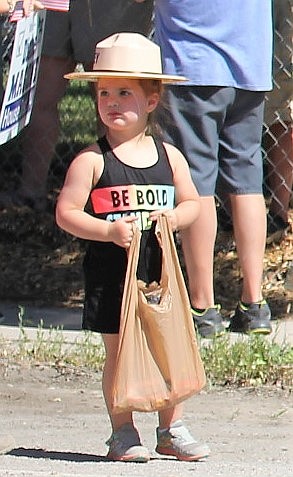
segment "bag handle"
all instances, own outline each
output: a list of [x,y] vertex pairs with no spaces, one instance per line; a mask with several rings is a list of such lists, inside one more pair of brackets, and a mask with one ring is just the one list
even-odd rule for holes
[[134,222],[131,223],[132,227],[133,237],[131,241],[130,246],[127,250],[127,252],[128,262],[125,282],[128,277],[129,274],[133,278],[136,274],[138,263],[140,247],[141,236],[141,232],[137,226]]
[[173,234],[168,216],[162,214],[158,216],[155,231],[156,236],[162,251],[162,257],[161,278],[160,282],[163,288],[167,288],[169,283],[168,268],[168,263],[172,258],[173,253],[171,253],[173,245],[174,245]]
[[[127,311],[131,306],[131,301],[136,299],[136,305],[138,300],[137,293],[134,292],[136,286],[136,274],[138,262],[141,236],[141,232],[135,224],[132,224],[133,232],[133,238],[130,244],[130,246],[126,251],[128,260],[127,261],[127,265],[124,284],[124,290],[122,299],[121,310]],[[119,333],[122,337],[125,331],[126,321],[121,315],[120,328]],[[130,290],[130,293],[125,293],[125,290]],[[119,344],[119,351],[122,341],[122,339]]]
[[[166,287],[168,283],[167,262],[171,259],[173,254],[178,255],[175,246],[170,222],[167,216],[161,213],[158,217],[155,229],[155,233],[160,246],[162,250],[162,261],[161,284]],[[130,246],[127,250],[128,261],[125,282],[130,283],[135,283],[137,270],[140,249],[141,233],[137,226],[133,221],[132,225],[133,237]]]

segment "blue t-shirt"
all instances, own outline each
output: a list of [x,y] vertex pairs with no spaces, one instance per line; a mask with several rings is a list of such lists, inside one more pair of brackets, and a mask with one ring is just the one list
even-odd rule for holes
[[272,9],[272,0],[155,0],[155,29],[156,41],[161,46],[164,72],[170,74],[177,74],[186,76],[189,80],[187,84],[209,86],[231,86],[247,90],[266,91],[272,89],[272,40],[273,32]]

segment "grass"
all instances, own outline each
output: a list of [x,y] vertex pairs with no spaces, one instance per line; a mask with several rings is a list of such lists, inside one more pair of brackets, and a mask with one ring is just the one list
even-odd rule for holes
[[201,353],[208,379],[212,385],[220,385],[253,386],[276,385],[282,387],[288,387],[293,390],[293,347],[285,342],[280,344],[263,336],[258,335],[242,336],[232,343],[228,334],[213,340],[206,346],[201,346]]
[[[233,342],[228,334],[213,340],[200,340],[199,345],[206,372],[209,387],[218,386],[254,387],[267,386],[275,386],[293,390],[293,346],[285,342],[281,344],[262,336],[243,336]],[[60,328],[52,328],[45,330],[41,321],[34,339],[28,337],[28,329],[23,326],[24,309],[19,307],[19,336],[16,342],[0,339],[0,359],[3,364],[8,365],[14,363],[36,365],[42,364],[47,366],[75,368],[77,372],[81,368],[91,371],[101,371],[104,361],[104,349],[97,334],[89,332],[81,332],[73,342],[67,340],[64,331]]]
[[45,364],[49,366],[62,367],[66,366],[87,368],[90,370],[101,370],[104,360],[104,349],[96,334],[89,332],[84,332],[72,342],[67,339],[62,328],[56,328],[44,329],[42,320],[40,322],[34,338],[29,337],[29,328],[23,327],[24,308],[20,306],[18,315],[19,327],[18,326],[19,333],[17,341],[12,341],[6,340],[0,337],[0,359],[4,360],[8,366],[10,362],[19,363],[27,363],[34,365]]

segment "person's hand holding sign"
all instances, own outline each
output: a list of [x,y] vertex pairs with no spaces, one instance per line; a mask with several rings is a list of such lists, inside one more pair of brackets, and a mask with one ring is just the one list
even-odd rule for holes
[[44,9],[44,5],[38,0],[23,0],[23,7],[24,15],[27,16],[34,10],[39,10]]
[[[33,10],[37,10],[44,9],[44,6],[41,1],[37,0],[23,0],[23,9],[25,16],[28,16]],[[15,10],[16,0],[0,0],[0,14],[3,13],[11,13]]]

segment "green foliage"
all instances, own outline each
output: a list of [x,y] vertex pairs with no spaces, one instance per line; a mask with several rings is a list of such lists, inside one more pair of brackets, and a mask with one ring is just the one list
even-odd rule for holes
[[62,328],[54,328],[44,329],[42,319],[40,322],[34,338],[29,338],[28,328],[23,327],[23,321],[24,311],[23,307],[19,307],[19,337],[17,343],[8,343],[3,340],[0,353],[0,357],[6,357],[10,356],[15,361],[22,362],[26,361],[32,364],[37,364],[41,363],[49,365],[60,366],[86,367],[92,370],[100,370],[104,362],[104,348],[101,342],[94,333],[84,332],[72,342],[65,338],[65,334]]
[[209,382],[213,385],[228,385],[247,386],[276,385],[292,387],[293,381],[293,347],[287,343],[279,344],[263,336],[253,335],[240,337],[233,343],[228,335],[216,338],[208,344],[201,344],[201,353]]
[[[209,386],[248,386],[252,387],[265,386],[276,386],[293,389],[293,347],[285,342],[281,344],[277,343],[274,338],[255,335],[241,336],[234,339],[230,333],[212,340],[199,340],[200,351],[204,364]],[[42,320],[33,339],[28,337],[28,329],[23,326],[24,309],[19,307],[19,337],[16,344],[0,338],[0,359],[6,362],[28,362],[32,365],[41,363],[49,366],[70,367],[77,369],[84,368],[94,371],[98,371],[102,369],[105,357],[103,345],[98,334],[89,332],[80,332],[74,342],[66,340],[65,332],[61,329],[57,328],[44,329]]]

